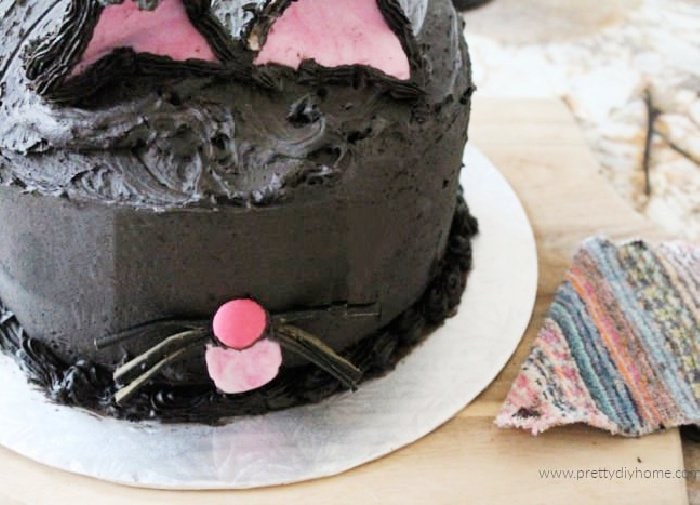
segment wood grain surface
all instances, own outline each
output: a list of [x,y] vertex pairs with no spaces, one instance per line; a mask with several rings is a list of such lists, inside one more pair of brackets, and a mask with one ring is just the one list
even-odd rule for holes
[[608,503],[623,504],[687,504],[685,482],[681,479],[544,479],[539,471],[551,469],[591,470],[596,469],[656,469],[676,471],[684,467],[677,429],[639,439],[623,439],[583,426],[557,428],[537,437],[521,431],[496,429],[492,421],[532,343],[547,308],[578,243],[590,235],[603,234],[616,239],[636,237],[664,238],[661,232],[631,210],[598,173],[598,167],[567,109],[558,101],[543,99],[477,99],[474,110],[471,140],[491,158],[518,192],[532,221],[537,239],[540,274],[537,301],[532,321],[516,353],[496,380],[475,402],[434,433],[400,451],[337,477],[263,490],[220,492],[171,492],[133,489],[73,475],[40,465],[0,448],[0,504],[170,504],[266,504],[270,503],[369,504],[413,503],[440,504],[482,503],[495,504],[560,504]]

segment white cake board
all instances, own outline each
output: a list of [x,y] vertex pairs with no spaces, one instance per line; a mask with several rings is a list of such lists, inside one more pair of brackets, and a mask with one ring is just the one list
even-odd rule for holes
[[168,489],[236,489],[269,486],[335,475],[378,458],[420,439],[450,419],[483,391],[503,367],[516,348],[531,317],[537,287],[537,258],[532,227],[515,193],[495,167],[477,149],[467,147],[462,181],[470,208],[479,221],[481,233],[474,243],[474,266],[459,311],[385,377],[362,384],[358,392],[338,395],[318,404],[257,416],[240,418],[225,426],[137,424],[100,417],[84,411],[51,404],[37,391],[30,387],[14,362],[3,355],[0,359],[0,444],[35,461],[75,473],[133,486]]

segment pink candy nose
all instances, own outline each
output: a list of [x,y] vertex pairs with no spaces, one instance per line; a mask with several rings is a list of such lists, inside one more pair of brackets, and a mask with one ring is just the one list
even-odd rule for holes
[[263,307],[253,300],[249,299],[238,299],[229,302],[221,306],[217,311],[213,319],[213,332],[219,342],[230,348],[237,349],[244,349],[254,344],[264,333],[267,327],[268,319],[267,313]]

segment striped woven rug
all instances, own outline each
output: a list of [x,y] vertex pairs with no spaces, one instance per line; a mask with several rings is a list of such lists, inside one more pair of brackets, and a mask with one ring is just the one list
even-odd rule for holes
[[655,246],[639,241],[617,245],[605,239],[595,238],[585,242],[575,256],[574,261],[557,293],[540,332],[496,419],[497,426],[530,429],[534,435],[554,426],[583,422],[625,436],[639,436],[667,427],[700,423],[700,247],[680,242],[665,243]]

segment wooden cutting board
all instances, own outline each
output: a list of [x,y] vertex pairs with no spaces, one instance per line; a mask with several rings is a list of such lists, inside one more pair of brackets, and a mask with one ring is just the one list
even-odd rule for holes
[[534,318],[517,352],[497,379],[475,402],[431,435],[385,458],[333,478],[262,490],[222,492],[175,492],[139,490],[80,477],[40,465],[0,448],[0,505],[32,504],[180,504],[297,503],[344,504],[397,503],[454,504],[458,503],[521,504],[557,503],[674,504],[688,503],[683,479],[648,479],[614,480],[542,478],[542,470],[643,469],[679,470],[683,468],[680,439],[676,429],[639,439],[617,438],[584,426],[554,429],[536,438],[522,431],[495,429],[492,421],[526,355],[573,252],[579,242],[590,235],[605,234],[613,238],[663,238],[663,233],[632,211],[599,174],[598,167],[567,109],[559,101],[544,99],[476,99],[470,140],[487,154],[517,190],[532,221],[537,239],[540,275]]

